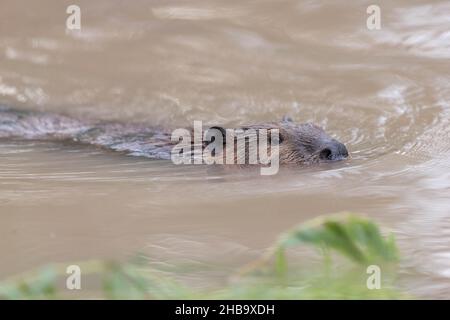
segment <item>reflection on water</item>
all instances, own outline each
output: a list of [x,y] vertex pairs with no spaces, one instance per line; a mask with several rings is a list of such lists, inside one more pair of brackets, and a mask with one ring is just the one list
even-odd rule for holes
[[[59,112],[87,118],[142,122],[171,127],[187,127],[195,120],[230,126],[245,123],[277,120],[287,114],[299,122],[316,122],[349,147],[353,158],[338,164],[283,170],[275,177],[263,177],[247,172],[220,172],[203,166],[179,167],[166,162],[127,157],[87,147],[38,142],[0,141],[0,251],[4,262],[0,266],[0,277],[46,263],[91,258],[123,258],[137,251],[151,251],[154,263],[171,263],[178,260],[188,260],[195,264],[218,262],[224,269],[202,275],[203,283],[226,278],[228,266],[232,268],[259,254],[283,230],[317,215],[346,210],[367,214],[396,233],[405,259],[403,269],[406,288],[416,295],[447,298],[450,293],[450,201],[449,195],[450,115],[450,35],[449,4],[444,1],[431,4],[397,0],[381,4],[382,30],[368,31],[365,24],[367,3],[296,1],[148,1],[78,1],[82,11],[82,31],[65,31],[66,2],[42,0],[32,2],[3,0],[0,13],[0,103],[18,108]],[[222,263],[218,251],[232,260]]]

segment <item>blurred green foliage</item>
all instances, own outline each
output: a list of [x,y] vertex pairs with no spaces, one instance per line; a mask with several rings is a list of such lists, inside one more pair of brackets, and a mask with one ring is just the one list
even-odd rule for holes
[[[165,273],[148,266],[144,260],[121,264],[101,261],[90,261],[77,263],[83,271],[83,278],[87,275],[99,278],[103,287],[88,298],[123,299],[379,299],[398,299],[409,297],[394,287],[398,252],[392,235],[384,237],[376,224],[368,219],[347,214],[341,214],[317,219],[303,224],[281,235],[278,240],[261,259],[241,268],[232,276],[229,284],[223,287],[204,291],[194,290],[173,279]],[[67,276],[63,265],[53,265],[0,282],[0,299],[41,299],[68,298],[67,291],[62,284]],[[288,250],[295,250],[299,246],[316,248],[323,257],[321,267],[301,266],[296,265],[288,266]],[[369,290],[366,285],[367,276],[366,267],[374,263],[382,269],[382,289]],[[346,258],[347,262],[339,265],[331,260],[333,255]],[[79,298],[87,298],[81,292]]]

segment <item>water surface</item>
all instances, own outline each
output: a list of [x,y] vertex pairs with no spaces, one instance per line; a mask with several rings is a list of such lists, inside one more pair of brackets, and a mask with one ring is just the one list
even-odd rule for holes
[[434,298],[450,298],[450,4],[446,1],[381,1],[382,29],[370,31],[366,27],[366,8],[372,2],[324,1],[143,1],[78,1],[82,14],[82,30],[68,32],[65,27],[66,9],[71,1],[4,1],[0,6],[0,103],[21,109],[49,111],[96,119],[127,121],[172,127],[189,127],[194,119],[227,126],[281,119],[285,114],[300,122],[314,121],[348,146],[353,158],[337,164],[282,170],[277,176],[265,177],[243,172],[212,172],[205,166],[179,167],[167,162],[129,157],[88,147],[47,142],[0,141],[0,278],[49,263],[95,258],[125,259],[137,251],[151,254],[154,263],[173,265],[182,262],[198,265],[213,264],[212,271],[192,276],[199,287],[225,281],[234,268],[259,255],[274,241],[279,233],[303,221],[320,215],[341,211],[357,212],[371,217],[396,235],[404,260],[401,269],[407,290],[415,295]]

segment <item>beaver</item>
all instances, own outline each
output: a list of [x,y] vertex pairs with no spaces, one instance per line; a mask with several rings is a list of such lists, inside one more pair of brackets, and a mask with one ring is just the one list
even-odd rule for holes
[[[2,107],[0,111],[0,139],[11,138],[33,140],[44,140],[67,141],[92,145],[134,156],[140,156],[155,159],[171,160],[171,151],[175,144],[171,137],[171,131],[163,128],[151,127],[140,124],[131,124],[115,122],[93,121],[87,121],[53,113],[29,111],[20,111]],[[278,128],[279,164],[293,164],[297,165],[340,160],[347,158],[349,154],[345,145],[329,136],[321,127],[311,123],[298,124],[286,117],[280,121],[255,124],[240,127],[240,129],[264,129],[269,131]],[[225,132],[223,128],[215,126],[211,127]]]

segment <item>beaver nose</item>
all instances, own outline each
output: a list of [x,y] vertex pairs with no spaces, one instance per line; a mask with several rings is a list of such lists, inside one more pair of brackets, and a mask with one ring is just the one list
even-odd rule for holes
[[323,146],[319,153],[319,155],[320,159],[325,160],[340,160],[348,157],[348,153],[347,149],[344,144],[341,143],[335,140],[333,140],[330,142]]

